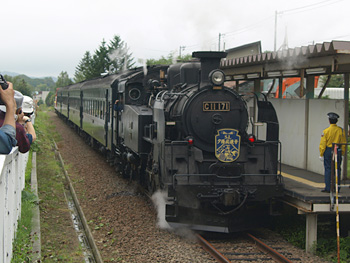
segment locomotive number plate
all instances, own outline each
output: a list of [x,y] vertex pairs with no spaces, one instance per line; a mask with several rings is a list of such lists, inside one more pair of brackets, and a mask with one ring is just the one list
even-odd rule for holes
[[226,101],[215,102],[211,101],[212,102],[203,102],[203,111],[230,111],[230,102]]

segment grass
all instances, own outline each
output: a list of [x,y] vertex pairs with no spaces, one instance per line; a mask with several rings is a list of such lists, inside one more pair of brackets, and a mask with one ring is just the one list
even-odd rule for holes
[[33,194],[30,188],[31,173],[32,165],[32,154],[30,151],[26,169],[25,176],[25,188],[22,192],[22,199],[21,216],[19,221],[15,239],[13,245],[13,255],[12,262],[31,262],[32,254],[36,251],[32,251],[32,238],[31,234],[32,226],[31,228],[33,213],[33,208],[36,204],[37,200],[36,196]]
[[[35,128],[37,136],[36,142],[31,147],[31,151],[37,152],[37,163],[38,193],[40,200],[39,204],[40,210],[41,236],[41,253],[43,262],[84,262],[83,253],[78,241],[77,236],[71,222],[72,222],[70,212],[67,205],[64,193],[64,179],[62,170],[59,163],[55,157],[53,141],[59,141],[60,137],[55,131],[55,127],[51,124],[49,115],[45,106],[41,105],[35,121]],[[32,252],[31,232],[32,208],[38,201],[30,189],[31,157],[27,165],[26,179],[26,187],[22,194],[22,214],[18,226],[17,237],[14,243],[13,256],[12,262],[32,262],[31,258]]]
[[39,196],[41,200],[40,205],[41,234],[42,242],[42,258],[47,261],[54,262],[58,261],[71,262],[83,262],[83,254],[74,230],[72,224],[67,224],[67,222],[72,222],[70,212],[67,205],[64,193],[64,178],[61,166],[55,156],[53,140],[59,141],[60,137],[55,131],[55,127],[51,124],[49,114],[45,111],[41,110],[38,115],[35,121],[37,129],[40,133],[37,137],[40,137],[40,146],[37,153],[37,169],[39,189]]
[[[289,242],[299,248],[305,249],[306,227],[305,229],[306,222],[305,215],[298,215],[293,208],[284,206],[283,215],[272,219],[270,223],[270,228],[279,233]],[[316,252],[317,255],[332,262],[337,262],[337,243],[335,221],[335,215],[319,215],[318,220],[318,234]],[[350,262],[350,237],[340,237],[340,262],[345,263]],[[349,218],[347,217],[340,217],[340,224],[345,226],[347,230]]]

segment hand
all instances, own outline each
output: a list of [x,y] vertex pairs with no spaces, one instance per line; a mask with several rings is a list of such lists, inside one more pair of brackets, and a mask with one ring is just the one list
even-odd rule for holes
[[320,156],[319,158],[322,163],[324,160],[324,156]]
[[21,109],[17,109],[16,113],[18,118],[17,117],[17,122],[23,125],[25,124],[25,121],[29,119],[29,117],[25,115],[24,114],[23,110],[20,108]]
[[7,82],[8,84],[8,88],[5,90],[4,91],[1,87],[0,92],[1,100],[2,100],[7,109],[11,107],[11,108],[15,109],[16,107],[16,103],[14,97],[14,92],[13,85],[11,82]]

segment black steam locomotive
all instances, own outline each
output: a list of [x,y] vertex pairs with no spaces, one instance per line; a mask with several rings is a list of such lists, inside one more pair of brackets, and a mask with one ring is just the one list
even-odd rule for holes
[[279,148],[278,123],[276,113],[271,103],[265,99],[259,100],[256,95],[255,103],[258,113],[256,120],[266,126],[266,140],[257,140],[255,136],[247,133],[250,117],[248,113],[246,101],[233,89],[224,86],[225,75],[219,68],[220,60],[227,55],[223,52],[193,52],[193,62],[180,63],[169,66],[155,66],[144,69],[138,68],[71,85],[57,90],[56,112],[65,118],[94,146],[98,146],[119,169],[125,177],[136,179],[151,192],[166,190],[168,197],[165,217],[170,226],[185,225],[198,230],[221,232],[229,232],[241,230],[250,222],[259,221],[256,214],[268,210],[268,205],[274,197],[281,196],[283,187],[278,169]]

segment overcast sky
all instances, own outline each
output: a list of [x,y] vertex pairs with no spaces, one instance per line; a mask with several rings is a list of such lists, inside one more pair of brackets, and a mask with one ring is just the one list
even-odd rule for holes
[[64,0],[57,1],[38,0],[13,0],[1,2],[1,10],[0,73],[4,71],[14,72],[36,77],[52,76],[56,77],[64,70],[73,78],[76,67],[86,51],[94,52],[104,38],[108,44],[114,35],[119,35],[128,46],[136,59],[156,59],[174,52],[178,54],[180,46],[184,46],[183,54],[188,54],[200,50],[218,50],[219,33],[223,34],[221,41],[221,48],[231,48],[261,40],[263,50],[274,50],[275,13],[277,10],[277,48],[281,46],[286,34],[288,38],[288,46],[292,48],[334,40],[350,40],[350,1],[346,0],[191,0]]

